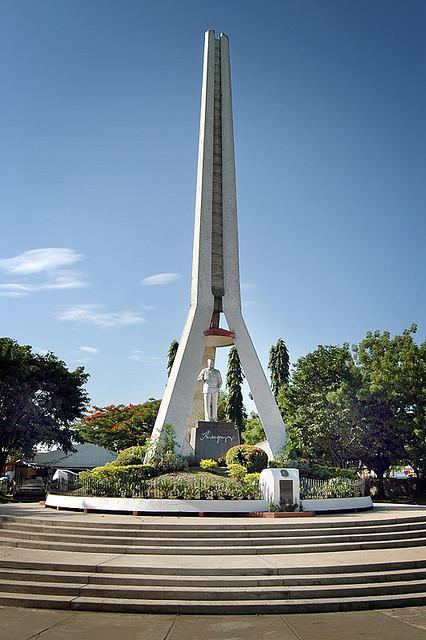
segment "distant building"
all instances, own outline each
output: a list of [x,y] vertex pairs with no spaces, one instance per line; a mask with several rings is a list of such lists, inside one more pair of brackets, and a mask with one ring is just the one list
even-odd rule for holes
[[7,491],[12,491],[14,496],[40,498],[46,494],[46,487],[53,477],[58,469],[67,470],[71,476],[83,470],[91,469],[112,462],[116,459],[117,454],[102,447],[87,443],[74,445],[75,451],[67,453],[60,449],[36,454],[32,460],[21,460],[9,461],[5,466],[6,473],[10,474]]
[[35,455],[32,461],[36,466],[52,469],[64,468],[75,471],[80,471],[101,466],[114,461],[118,457],[116,453],[99,446],[87,443],[83,443],[74,445],[75,451],[67,453],[60,449],[43,453],[39,453]]

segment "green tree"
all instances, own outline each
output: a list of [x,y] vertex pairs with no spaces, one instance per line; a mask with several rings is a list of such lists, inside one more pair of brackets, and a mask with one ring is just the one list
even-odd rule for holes
[[72,449],[73,430],[72,425],[75,419],[83,415],[89,399],[83,387],[89,377],[82,366],[73,371],[69,371],[64,363],[50,352],[43,356],[33,353],[31,346],[22,346],[10,338],[0,338],[0,471],[10,455],[30,456],[37,445],[58,445],[67,451]]
[[360,450],[361,428],[353,412],[353,400],[359,383],[359,375],[348,345],[339,346],[320,346],[312,352],[298,360],[288,385],[282,386],[278,399],[280,408],[288,428],[288,438],[287,453],[305,458],[312,462],[327,464],[334,466],[344,467],[359,460]]
[[245,376],[244,375],[236,347],[234,346],[229,350],[226,380],[226,411],[227,419],[236,425],[241,435],[246,416],[241,387]]
[[361,386],[357,389],[355,411],[362,428],[362,459],[367,466],[375,471],[379,481],[378,494],[383,496],[383,475],[390,466],[400,463],[412,462],[418,468],[424,467],[423,457],[426,449],[425,440],[425,420],[426,343],[417,346],[413,338],[417,328],[415,324],[401,334],[392,338],[389,332],[369,332],[361,342],[353,347],[357,366],[361,376]]
[[413,326],[392,338],[389,332],[368,332],[365,338],[350,351],[349,345],[320,347],[298,361],[288,386],[282,387],[279,396],[280,407],[288,426],[289,437],[288,452],[307,458],[311,462],[321,462],[341,467],[361,461],[376,473],[378,480],[378,494],[383,496],[383,476],[390,466],[410,462],[421,472],[425,472],[426,436],[425,415],[426,343],[416,344],[413,337],[417,328]]
[[144,403],[135,405],[111,405],[104,407],[94,407],[95,411],[78,422],[76,426],[81,439],[117,452],[130,447],[144,444],[151,434],[159,409],[160,401],[151,398]]
[[[415,364],[412,369],[411,379],[418,387],[416,397],[411,406],[413,411],[413,430],[409,441],[406,447],[409,457],[410,462],[419,477],[426,478],[426,342],[417,346],[415,360]],[[418,483],[418,488],[420,491],[420,484]]]
[[258,414],[252,411],[245,422],[244,429],[242,433],[242,438],[245,443],[254,445],[267,439],[263,427],[262,423]]
[[277,401],[281,387],[288,384],[290,372],[289,369],[290,364],[288,351],[285,342],[280,338],[275,345],[272,346],[269,353],[269,357],[268,368],[271,374],[271,386],[274,397]]
[[172,369],[179,345],[178,341],[174,339],[171,343],[168,351],[167,358],[167,369],[168,377],[169,377]]

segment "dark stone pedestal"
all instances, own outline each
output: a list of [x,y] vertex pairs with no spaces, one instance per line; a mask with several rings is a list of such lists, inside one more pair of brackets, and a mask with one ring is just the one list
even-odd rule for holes
[[196,426],[192,429],[191,438],[191,445],[194,450],[197,461],[204,459],[215,459],[224,456],[229,449],[234,446],[240,444],[239,432],[236,426],[231,423],[223,422],[218,422],[198,421]]

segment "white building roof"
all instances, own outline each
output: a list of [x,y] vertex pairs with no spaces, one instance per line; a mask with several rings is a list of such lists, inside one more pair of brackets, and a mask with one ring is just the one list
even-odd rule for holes
[[77,451],[66,453],[60,449],[43,453],[39,453],[34,456],[33,462],[39,465],[47,466],[55,468],[65,468],[69,469],[76,468],[92,468],[104,465],[111,462],[116,459],[117,454],[102,447],[87,443],[73,445]]

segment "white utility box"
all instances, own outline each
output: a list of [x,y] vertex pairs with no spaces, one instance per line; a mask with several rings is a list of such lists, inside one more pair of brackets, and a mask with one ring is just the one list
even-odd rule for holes
[[282,510],[289,510],[295,504],[299,505],[300,501],[300,493],[299,470],[292,468],[269,468],[262,471],[260,475],[259,481],[263,499],[269,504],[277,507],[281,506]]

